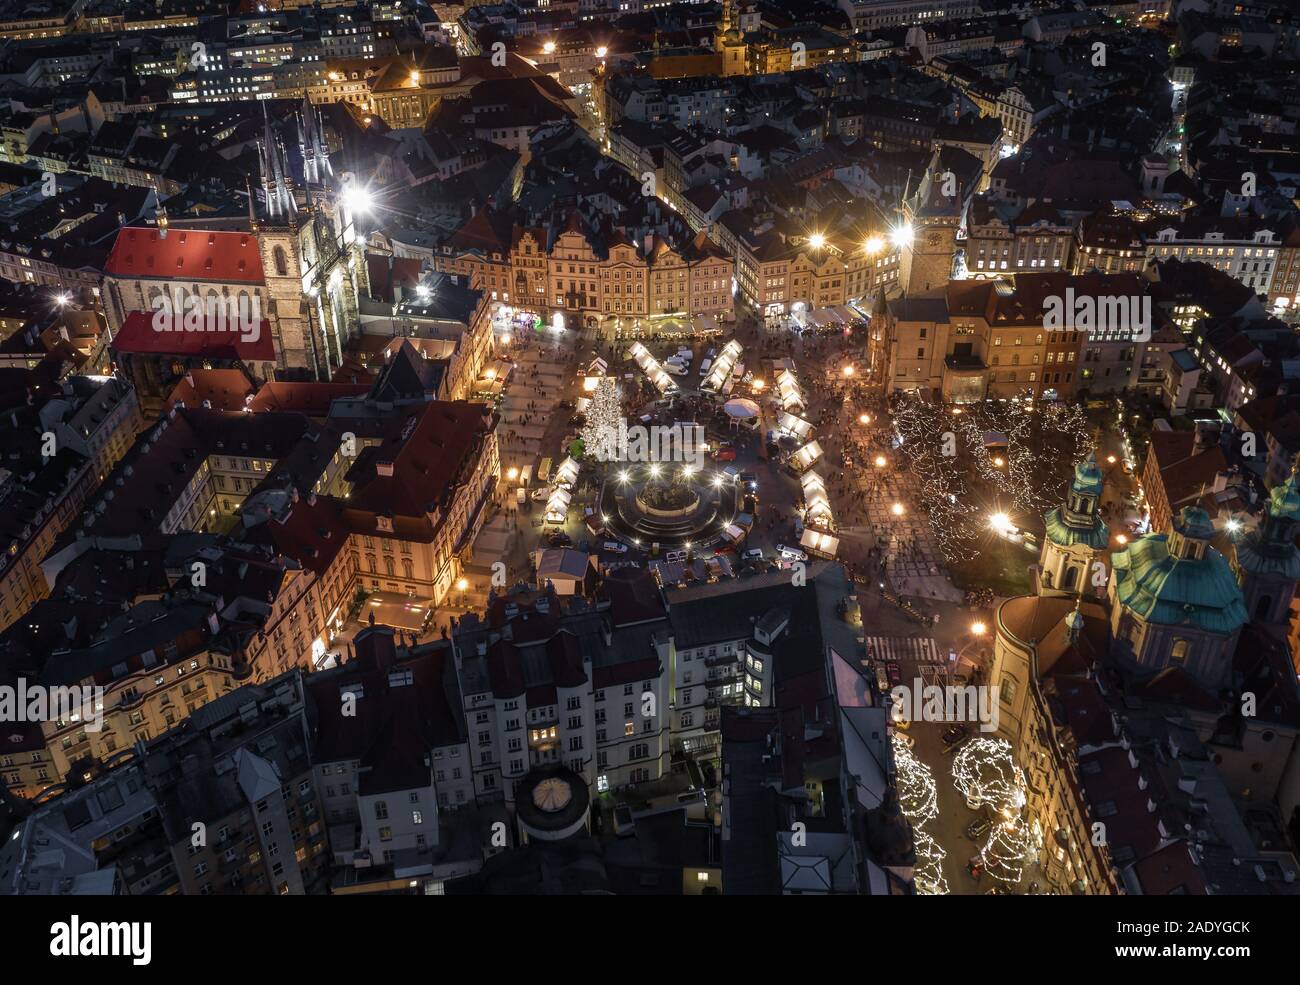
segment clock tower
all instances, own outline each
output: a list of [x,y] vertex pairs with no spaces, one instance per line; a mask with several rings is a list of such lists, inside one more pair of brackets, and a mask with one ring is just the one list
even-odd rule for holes
[[905,294],[910,296],[944,290],[952,275],[957,233],[963,216],[965,195],[955,175],[941,167],[937,149],[929,167],[912,195],[904,197],[902,209],[904,220],[911,228],[913,234],[901,246],[899,283]]
[[746,71],[746,45],[743,33],[739,27],[734,0],[723,0],[721,16],[715,32],[715,49],[722,57],[722,76],[744,75]]

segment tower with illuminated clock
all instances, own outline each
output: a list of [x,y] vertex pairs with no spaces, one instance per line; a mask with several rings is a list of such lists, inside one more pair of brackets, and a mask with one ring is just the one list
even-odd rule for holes
[[912,296],[943,290],[952,276],[957,234],[961,224],[964,208],[964,192],[955,176],[940,166],[939,150],[936,150],[925,173],[917,184],[913,193],[905,196],[902,204],[903,222],[912,233],[903,237],[900,248],[899,284],[905,294]]
[[735,8],[734,0],[723,0],[722,13],[715,34],[715,49],[722,57],[722,75],[727,76],[744,75],[746,71],[746,46],[743,34],[739,27],[739,21]]

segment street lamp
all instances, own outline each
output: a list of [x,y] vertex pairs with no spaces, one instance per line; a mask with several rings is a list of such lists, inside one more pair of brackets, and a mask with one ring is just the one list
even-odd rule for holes
[[904,508],[901,503],[895,502],[891,507],[891,513],[895,516],[902,516],[904,513]]
[[890,234],[890,240],[893,245],[898,248],[902,248],[911,244],[914,239],[914,232],[909,224],[902,224],[893,229]]
[[826,237],[819,233],[814,233],[808,237],[808,245],[812,247],[815,250],[819,250],[826,245]]
[[881,455],[877,455],[874,461],[875,467],[881,468],[885,467],[887,463],[885,456]]
[[851,364],[843,366],[843,374],[846,378],[854,375],[855,371],[855,367]]
[[977,621],[971,624],[970,629],[973,635],[978,636],[983,636],[987,630],[986,624],[981,621]]
[[871,418],[869,414],[864,413],[859,416],[859,423],[865,426],[871,424]]

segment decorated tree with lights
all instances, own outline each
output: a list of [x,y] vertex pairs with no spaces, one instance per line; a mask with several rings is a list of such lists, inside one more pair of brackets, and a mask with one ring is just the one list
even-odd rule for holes
[[1041,834],[1036,823],[1032,824],[1023,817],[1017,816],[993,826],[980,854],[987,873],[992,877],[1011,884],[1018,884],[1022,879],[1025,865],[1035,861],[1042,846]]
[[972,808],[977,808],[987,805],[1005,818],[1017,817],[1027,801],[1026,790],[1022,771],[1014,761],[1009,743],[1001,739],[976,738],[964,745],[954,758],[952,769],[954,784]]
[[897,732],[891,732],[896,771],[896,786],[901,810],[912,826],[914,851],[916,860],[913,876],[917,893],[924,895],[948,894],[949,889],[942,873],[942,866],[946,853],[926,829],[927,825],[938,816],[936,785],[930,768],[915,756],[907,740]]
[[623,410],[616,380],[612,377],[602,377],[592,394],[586,413],[586,422],[579,433],[586,452],[601,461],[613,461],[619,457],[618,439],[623,419]]

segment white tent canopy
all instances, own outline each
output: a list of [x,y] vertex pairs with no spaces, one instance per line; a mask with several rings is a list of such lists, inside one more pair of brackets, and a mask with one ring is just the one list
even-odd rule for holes
[[806,402],[793,370],[789,369],[783,369],[778,372],[776,379],[777,391],[783,410],[790,411],[802,411],[806,407]]
[[791,456],[790,463],[796,470],[802,472],[811,466],[822,457],[823,451],[815,440],[807,443],[799,449]]
[[678,385],[641,342],[634,342],[630,349],[629,354],[660,392],[662,394],[675,393],[678,389]]
[[805,438],[812,432],[812,424],[792,414],[783,412],[778,417],[778,427],[785,433],[801,439]]
[[566,518],[569,505],[571,501],[571,494],[568,490],[558,487],[552,491],[547,503],[545,518],[546,522],[562,523]]
[[804,524],[828,529],[833,526],[833,517],[827,492],[821,476],[815,471],[809,470],[800,477],[805,507]]
[[800,546],[812,552],[831,558],[835,556],[838,549],[839,539],[830,534],[811,529],[805,528],[800,541]]
[[715,360],[709,375],[702,386],[705,391],[718,392],[731,377],[732,371],[742,352],[742,347],[737,340],[733,339],[722,347]]
[[576,481],[579,471],[578,463],[571,457],[566,457],[557,469],[553,480],[557,486],[564,484],[571,484]]
[[730,418],[745,419],[757,417],[760,410],[755,402],[746,398],[735,398],[727,402],[724,406],[724,411]]

